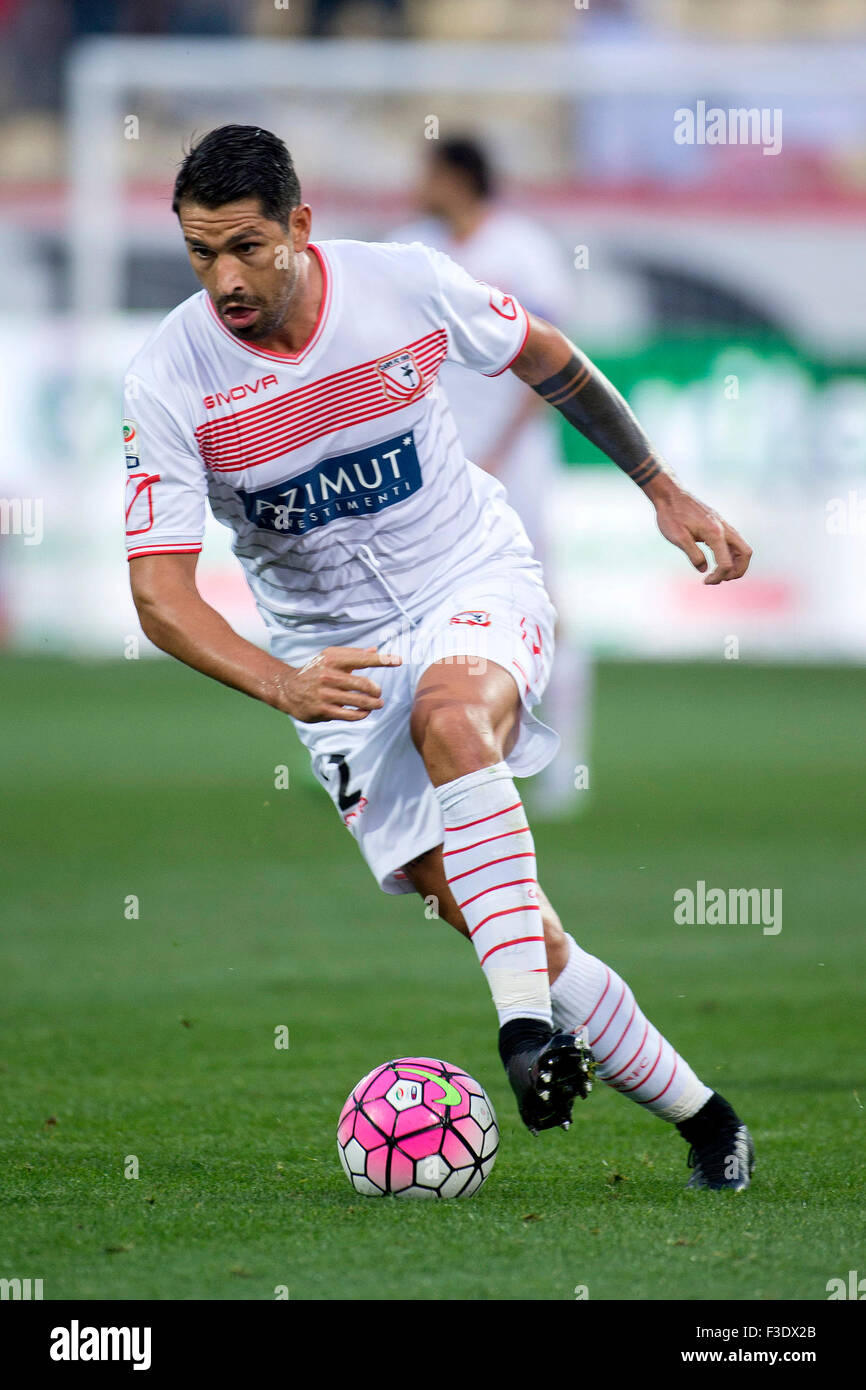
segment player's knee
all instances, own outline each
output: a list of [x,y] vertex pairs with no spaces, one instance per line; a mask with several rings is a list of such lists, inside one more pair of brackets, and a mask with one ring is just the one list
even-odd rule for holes
[[501,756],[488,711],[483,704],[460,704],[451,701],[435,704],[418,701],[413,709],[410,725],[412,739],[429,770],[434,763],[439,768],[446,764],[456,777],[490,764]]

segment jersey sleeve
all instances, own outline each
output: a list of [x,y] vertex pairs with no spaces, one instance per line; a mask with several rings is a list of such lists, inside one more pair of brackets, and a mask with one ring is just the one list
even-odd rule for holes
[[448,359],[487,376],[497,376],[506,371],[522,350],[529,333],[528,314],[514,296],[484,282],[476,280],[445,253],[425,248],[436,277],[439,309],[448,332],[449,344]]
[[128,558],[159,553],[195,553],[201,550],[204,531],[207,488],[205,466],[193,445],[187,441],[183,428],[163,400],[133,373],[129,373],[125,387],[125,408],[130,414],[122,421],[126,467],[126,538]]

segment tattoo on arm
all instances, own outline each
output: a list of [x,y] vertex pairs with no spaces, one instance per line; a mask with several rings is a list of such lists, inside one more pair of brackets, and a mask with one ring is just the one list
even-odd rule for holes
[[633,413],[622,396],[598,368],[576,349],[565,367],[532,389],[558,409],[571,424],[606,454],[637,484],[643,488],[660,473],[669,471],[664,462],[656,453]]

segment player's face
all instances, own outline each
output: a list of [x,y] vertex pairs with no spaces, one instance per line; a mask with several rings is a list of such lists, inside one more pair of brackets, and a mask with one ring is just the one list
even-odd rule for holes
[[281,328],[289,313],[298,284],[300,257],[307,245],[311,222],[310,205],[302,204],[291,213],[288,228],[264,216],[257,198],[239,200],[212,210],[188,201],[181,204],[179,217],[193,271],[209,295],[223,324],[244,341],[264,340]]
[[467,193],[464,181],[457,172],[433,159],[429,159],[422,172],[416,190],[416,201],[421,213],[437,218],[447,218],[466,203]]

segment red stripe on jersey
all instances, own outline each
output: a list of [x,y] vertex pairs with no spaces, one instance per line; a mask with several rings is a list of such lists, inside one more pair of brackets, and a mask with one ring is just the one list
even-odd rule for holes
[[[345,425],[386,415],[404,407],[407,402],[387,397],[375,372],[371,376],[369,363],[361,365],[221,419],[208,422],[195,430],[204,462],[217,470],[241,469],[291,450]],[[416,352],[419,368],[424,378],[421,395],[429,388],[448,350],[443,333],[442,340]]]
[[[379,357],[285,393],[276,398],[197,426],[195,435],[203,461],[212,471],[241,471],[286,454],[331,433],[405,408],[406,401],[395,401],[386,395],[376,364]],[[422,377],[425,391],[431,388],[447,352],[448,342],[446,330],[439,329],[404,347],[396,349],[393,355],[411,350]]]
[[[196,432],[202,457],[207,466],[217,471],[242,470],[292,451],[325,435],[354,424],[382,417],[404,408],[406,403],[387,398],[371,381],[348,393],[344,385],[298,401],[299,392],[287,393],[268,404],[249,409],[262,411],[264,418],[248,419],[229,417],[200,426]],[[423,368],[426,374],[424,390],[429,388],[445,355],[444,347],[436,360]],[[216,426],[223,426],[221,433],[214,432]]]
[[496,372],[492,373],[484,373],[483,375],[493,378],[502,374],[511,367],[524,350],[530,331],[530,326],[529,317],[522,305],[519,305],[526,319],[525,329],[520,346],[514,354],[505,365]]
[[[204,423],[195,430],[196,436],[219,436],[221,432],[237,435],[239,427],[249,431],[250,437],[261,441],[269,437],[272,425],[284,417],[288,396],[294,405],[313,418],[317,409],[327,411],[349,394],[356,400],[380,401],[383,391],[382,379],[378,374],[371,376],[370,367],[376,368],[380,359],[373,359],[310,383],[282,395]],[[436,331],[398,351],[412,352],[422,372],[434,372],[444,358],[443,346],[447,352],[447,340],[443,329]],[[401,406],[407,402],[401,398],[397,403]]]
[[199,544],[192,545],[166,546],[160,545],[145,547],[134,547],[129,550],[127,557],[129,559],[151,554],[192,553],[199,553],[203,547]]

